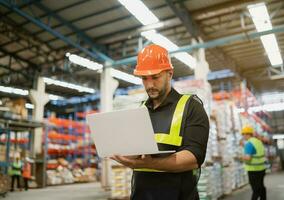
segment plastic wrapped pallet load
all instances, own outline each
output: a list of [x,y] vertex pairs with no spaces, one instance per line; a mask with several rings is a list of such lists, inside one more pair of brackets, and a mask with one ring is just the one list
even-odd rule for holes
[[74,183],[74,178],[71,171],[70,170],[66,168],[63,168],[59,170],[60,176],[62,177],[63,183]]
[[55,170],[47,170],[47,184],[50,185],[58,185],[63,183],[63,180],[59,173]]
[[115,199],[124,198],[128,198],[130,195],[131,188],[131,184],[132,170],[123,166],[119,165],[113,165],[112,168],[112,183],[111,194],[111,198]]
[[216,200],[220,197],[221,197],[223,193],[222,190],[222,177],[221,164],[219,163],[214,163],[213,166],[210,166],[202,167],[200,178],[198,184],[198,189],[200,197],[200,199],[207,200]]
[[224,191],[224,194],[227,195],[231,194],[232,192],[233,183],[232,178],[233,178],[232,175],[233,174],[232,167],[226,166],[227,167],[223,167],[223,172],[222,176],[223,180],[223,185],[222,187]]
[[200,178],[198,182],[198,190],[200,198],[200,199],[205,200],[211,200],[212,194],[212,189],[211,180],[209,176],[210,171],[214,170],[213,169],[213,167],[204,167],[203,169],[202,167]]
[[8,175],[4,175],[0,174],[0,195],[5,195],[10,189],[11,183],[11,179]]
[[88,177],[88,181],[96,181],[96,169],[94,168],[87,168],[84,170],[87,177]]

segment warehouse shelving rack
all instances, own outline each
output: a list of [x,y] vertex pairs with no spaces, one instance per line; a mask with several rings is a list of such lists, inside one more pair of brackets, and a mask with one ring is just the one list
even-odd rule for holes
[[[1,174],[3,180],[6,181],[6,191],[0,188],[0,192],[4,197],[10,186],[9,181],[8,170],[11,162],[10,158],[11,148],[14,144],[15,149],[22,149],[29,150],[30,154],[32,155],[33,159],[35,159],[35,155],[33,147],[34,139],[34,129],[37,128],[43,127],[43,124],[39,122],[27,120],[23,120],[0,117],[0,136],[2,136],[0,141],[0,145],[4,146],[5,152],[5,159],[1,161],[0,162],[0,176]],[[20,140],[18,140],[18,132],[29,131],[28,138],[27,138]],[[33,163],[32,172],[33,176],[34,175],[36,182],[38,178],[39,178],[36,173],[37,167],[36,163]],[[15,137],[13,140],[11,137],[11,133],[13,132],[15,133]]]
[[[47,163],[51,159],[55,159],[62,158],[66,159],[70,164],[78,158],[82,158],[83,162],[83,168],[93,167],[90,162],[90,160],[93,156],[95,159],[97,155],[93,145],[91,145],[89,140],[86,138],[90,136],[90,131],[84,121],[79,121],[77,117],[73,117],[72,115],[69,115],[63,119],[61,115],[60,118],[52,117],[46,119],[45,135],[44,144],[44,158]],[[53,170],[59,166],[57,165],[52,166],[49,164],[46,165],[46,170]],[[50,148],[50,144],[61,145],[62,149],[58,149]],[[65,149],[62,146],[66,146]]]
[[5,134],[6,138],[6,141],[0,141],[0,145],[4,146],[5,152],[5,159],[1,161],[0,159],[0,172],[3,174],[7,174],[9,165],[9,157],[10,143],[11,145],[10,140],[10,130],[4,127],[1,127],[0,130],[0,136]]

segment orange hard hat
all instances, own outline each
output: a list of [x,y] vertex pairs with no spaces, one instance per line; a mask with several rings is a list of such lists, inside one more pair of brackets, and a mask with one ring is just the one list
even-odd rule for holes
[[152,44],[142,49],[139,53],[137,59],[137,63],[136,67],[134,71],[134,75],[140,76],[144,76],[157,74],[165,70],[168,70],[173,69],[169,55],[167,50],[164,48],[158,45]]

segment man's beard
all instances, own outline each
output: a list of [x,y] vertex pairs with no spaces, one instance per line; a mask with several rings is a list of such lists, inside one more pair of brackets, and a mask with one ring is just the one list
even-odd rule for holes
[[160,90],[155,88],[150,88],[146,90],[146,91],[148,95],[151,100],[156,100],[163,99],[164,95],[165,97],[166,91],[166,87],[164,87]]

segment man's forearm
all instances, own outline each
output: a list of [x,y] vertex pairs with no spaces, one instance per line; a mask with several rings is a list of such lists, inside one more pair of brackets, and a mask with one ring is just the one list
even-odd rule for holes
[[244,161],[250,161],[251,160],[251,156],[247,155],[243,155],[241,159]]
[[159,158],[153,158],[153,161],[147,164],[146,168],[150,168],[163,171],[172,172],[180,172],[187,171],[198,168],[197,160],[196,159],[194,155],[190,152],[186,150],[184,150],[179,152],[178,152],[167,157]]

